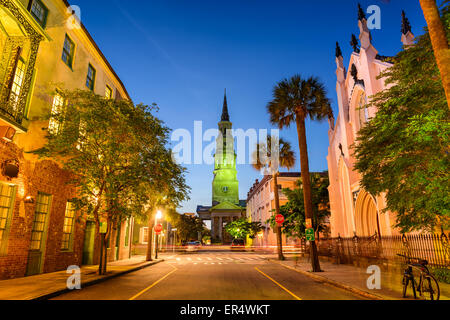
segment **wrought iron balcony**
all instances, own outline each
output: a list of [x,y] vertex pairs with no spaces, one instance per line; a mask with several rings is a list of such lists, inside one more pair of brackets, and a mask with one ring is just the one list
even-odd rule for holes
[[3,99],[0,103],[0,114],[5,118],[9,120],[11,120],[17,124],[22,125],[23,120],[24,116],[24,107],[25,103],[21,103],[21,102],[18,96],[11,92],[9,95],[9,99]]

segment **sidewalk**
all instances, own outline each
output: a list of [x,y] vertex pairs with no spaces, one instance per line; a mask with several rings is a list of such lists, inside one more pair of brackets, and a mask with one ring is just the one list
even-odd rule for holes
[[[321,269],[325,271],[321,273],[311,273],[311,263],[305,258],[299,258],[297,264],[293,256],[287,256],[285,261],[279,261],[273,260],[271,261],[277,263],[320,281],[323,281],[346,290],[356,293],[370,299],[385,300],[402,300],[402,275],[385,272],[381,273],[381,290],[371,290],[367,288],[367,281],[370,275],[366,273],[368,270],[348,265],[338,265],[328,261],[320,259]],[[440,300],[450,300],[450,284],[439,283],[441,293]],[[407,295],[411,298],[412,294],[412,290],[410,288]]]
[[[44,274],[34,276],[0,281],[0,300],[27,300],[46,299],[59,294],[63,293],[68,290],[66,282],[70,275],[63,271]],[[164,257],[169,255],[162,254],[159,260],[149,262],[145,261],[145,256],[135,256],[131,259],[112,262],[108,263],[107,274],[100,276],[97,274],[98,266],[85,266],[81,267],[81,286],[84,287],[104,281],[128,273],[142,269],[158,263],[164,261]]]

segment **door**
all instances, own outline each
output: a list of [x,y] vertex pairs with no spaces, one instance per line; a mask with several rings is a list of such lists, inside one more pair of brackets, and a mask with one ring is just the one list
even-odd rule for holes
[[120,250],[120,246],[121,232],[121,228],[122,224],[120,223],[119,222],[116,232],[115,250],[115,260],[119,260]]
[[87,221],[85,233],[84,243],[83,250],[83,257],[82,264],[85,265],[93,265],[94,263],[94,256],[95,234],[95,222],[93,221]]
[[51,195],[39,193],[36,200],[36,206],[34,219],[32,227],[30,249],[28,258],[27,271],[26,275],[29,276],[39,274],[43,272],[43,268],[46,244],[47,236],[48,222],[50,214]]

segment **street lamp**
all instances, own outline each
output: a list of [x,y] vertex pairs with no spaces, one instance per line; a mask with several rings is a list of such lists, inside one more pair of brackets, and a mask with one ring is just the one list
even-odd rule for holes
[[[158,235],[156,232],[155,243],[155,259],[158,259]],[[158,210],[155,217],[155,226],[157,225],[158,221],[158,220],[162,218],[162,214],[161,210]]]

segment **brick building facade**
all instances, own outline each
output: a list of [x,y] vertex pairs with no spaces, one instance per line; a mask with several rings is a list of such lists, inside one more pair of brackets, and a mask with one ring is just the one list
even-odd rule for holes
[[[55,108],[61,107],[57,89],[86,89],[111,99],[130,98],[125,87],[84,26],[73,17],[67,0],[0,0],[0,119],[0,280],[63,270],[71,265],[94,264],[98,261],[98,236],[92,222],[84,215],[75,211],[71,201],[76,195],[75,187],[68,184],[70,173],[62,169],[60,165],[50,159],[40,159],[30,152],[44,146],[47,129],[51,126],[51,115]],[[109,261],[128,258],[130,253],[132,221],[124,221],[110,236]]]

